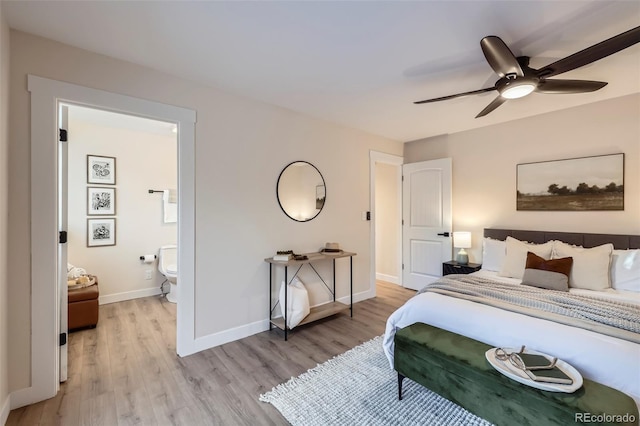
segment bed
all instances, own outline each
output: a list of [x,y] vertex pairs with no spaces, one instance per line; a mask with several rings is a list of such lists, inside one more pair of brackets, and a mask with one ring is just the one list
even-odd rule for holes
[[[591,302],[594,297],[616,307],[620,306],[630,318],[623,325],[626,329],[618,330],[591,320],[580,319],[577,324],[572,318],[559,317],[555,313],[505,308],[504,303],[480,302],[474,298],[431,289],[439,284],[429,285],[392,314],[387,321],[383,345],[385,353],[393,369],[393,343],[396,330],[420,321],[498,347],[519,347],[524,344],[528,348],[556,356],[571,364],[585,377],[619,390],[631,396],[640,408],[640,258],[640,236],[529,231],[500,229],[485,229],[483,245],[483,266],[481,270],[470,275],[450,275],[439,281],[462,286],[476,285],[481,290],[484,285],[509,288],[515,291],[534,289],[535,296],[577,295],[581,302]],[[551,246],[547,259],[572,257],[571,272],[567,279],[568,293],[521,284],[530,278],[519,255],[519,263],[514,261],[516,254],[523,249],[544,252]],[[601,252],[610,248],[609,263],[600,267],[605,256]],[[606,278],[602,274],[602,268],[606,266]]]

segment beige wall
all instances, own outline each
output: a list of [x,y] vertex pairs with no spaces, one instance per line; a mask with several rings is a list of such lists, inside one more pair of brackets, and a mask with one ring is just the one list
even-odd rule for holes
[[[342,127],[150,70],[144,67],[106,57],[16,31],[11,31],[11,127],[10,208],[11,218],[9,240],[12,247],[10,262],[14,291],[11,297],[10,390],[21,389],[29,384],[29,330],[30,322],[28,262],[29,254],[29,200],[29,95],[26,89],[26,75],[30,74],[193,109],[197,112],[196,135],[196,221],[195,322],[196,338],[266,320],[268,314],[268,265],[262,260],[284,247],[301,252],[320,249],[327,241],[338,241],[345,249],[359,253],[354,259],[354,293],[363,293],[369,290],[369,222],[361,221],[361,212],[369,209],[369,150],[402,155],[401,143]],[[314,164],[324,176],[327,186],[325,207],[317,218],[307,223],[294,222],[282,213],[276,199],[276,181],[282,168],[293,160],[305,160]],[[348,291],[348,270],[339,269],[338,297],[346,296]],[[326,290],[317,285],[310,289],[313,301],[328,300]]]
[[[160,134],[106,126],[77,120],[72,107],[69,113],[68,174],[68,261],[99,277],[100,303],[107,303],[158,294],[163,278],[157,268],[157,263],[144,264],[138,259],[141,254],[157,254],[160,246],[177,243],[177,224],[163,222],[162,194],[149,194],[148,189],[177,189],[177,143],[175,134]],[[87,247],[86,241],[87,215],[87,186],[101,186],[87,184],[86,173],[87,154],[116,157],[116,216],[116,224],[116,246]],[[144,276],[145,270],[151,270],[151,280],[146,280]]]
[[0,5],[0,423],[4,423],[9,407],[9,384],[8,371],[9,367],[8,354],[9,343],[8,332],[9,319],[8,314],[8,281],[7,264],[8,240],[7,236],[8,220],[8,187],[9,183],[8,168],[9,123],[8,119],[9,109],[9,66],[10,60],[9,29],[6,23]]
[[[481,261],[481,245],[482,229],[486,227],[509,227],[524,229],[605,233],[623,233],[640,234],[640,94],[636,94],[474,130],[406,143],[404,153],[406,163],[445,157],[453,157],[453,230],[469,230],[473,232],[473,248],[470,252],[470,261]],[[625,211],[551,212],[516,211],[516,164],[606,154],[625,153]]]
[[398,207],[401,200],[398,185],[398,166],[382,163],[376,163],[375,178],[375,192],[376,258],[376,273],[379,279],[399,284],[400,272],[398,261],[398,252],[401,248],[401,243],[398,239],[401,218]]

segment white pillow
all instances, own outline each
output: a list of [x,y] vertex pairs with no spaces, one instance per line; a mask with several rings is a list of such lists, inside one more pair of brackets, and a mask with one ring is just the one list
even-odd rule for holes
[[551,259],[551,255],[553,246],[553,241],[549,241],[543,244],[536,244],[524,242],[511,237],[506,237],[506,255],[505,260],[498,274],[499,276],[510,277],[519,279],[523,278],[526,262],[527,252],[531,252],[547,260]]
[[569,284],[570,288],[578,288],[592,290],[604,290],[611,287],[609,272],[613,247],[611,243],[591,248],[576,247],[560,241],[556,241],[553,250],[553,258],[573,257],[573,263],[569,280]]
[[296,277],[295,277],[287,287],[283,281],[280,288],[279,297],[279,303],[281,308],[281,312],[284,320],[285,292],[285,286],[287,289],[287,324],[290,329],[292,329],[300,323],[310,312],[310,307],[308,293],[303,283]]
[[633,249],[631,250],[613,250],[611,269],[611,284],[613,289],[618,290],[632,291],[640,293],[640,249]]
[[490,271],[500,271],[506,256],[506,242],[485,237],[483,240],[483,246],[482,269]]

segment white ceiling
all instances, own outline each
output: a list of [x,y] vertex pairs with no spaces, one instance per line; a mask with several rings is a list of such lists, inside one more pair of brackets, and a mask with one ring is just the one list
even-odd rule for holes
[[2,7],[10,27],[120,59],[133,62],[234,93],[397,140],[406,141],[488,125],[629,94],[640,92],[640,44],[597,62],[557,77],[609,81],[605,89],[589,94],[559,95],[533,94],[525,98],[508,102],[484,118],[473,119],[495,96],[496,92],[425,105],[412,105],[413,101],[489,87],[498,79],[484,60],[478,41],[488,34],[500,36],[516,55],[532,56],[531,66],[537,68],[640,25],[640,1],[501,1],[361,1],[235,2],[79,1],[2,1]]
[[69,113],[69,117],[74,120],[100,126],[114,128],[118,128],[141,132],[167,136],[175,135],[177,132],[176,124],[140,117],[91,108],[74,105],[68,105]]

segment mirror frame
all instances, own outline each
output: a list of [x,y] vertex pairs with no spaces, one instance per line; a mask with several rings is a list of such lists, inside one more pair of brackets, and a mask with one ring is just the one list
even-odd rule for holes
[[[326,182],[322,174],[316,166],[311,163],[307,161],[301,160],[297,160],[291,162],[285,166],[279,174],[276,186],[276,194],[279,205],[284,214],[289,218],[297,222],[307,222],[312,220],[318,216],[323,209],[326,204]],[[323,185],[325,190],[325,201],[322,206],[317,212],[316,214],[309,218],[302,220],[293,217],[285,210],[283,206],[280,198],[279,191],[280,181],[285,171],[291,166],[297,163],[304,163],[312,167],[316,170],[322,180]]]

